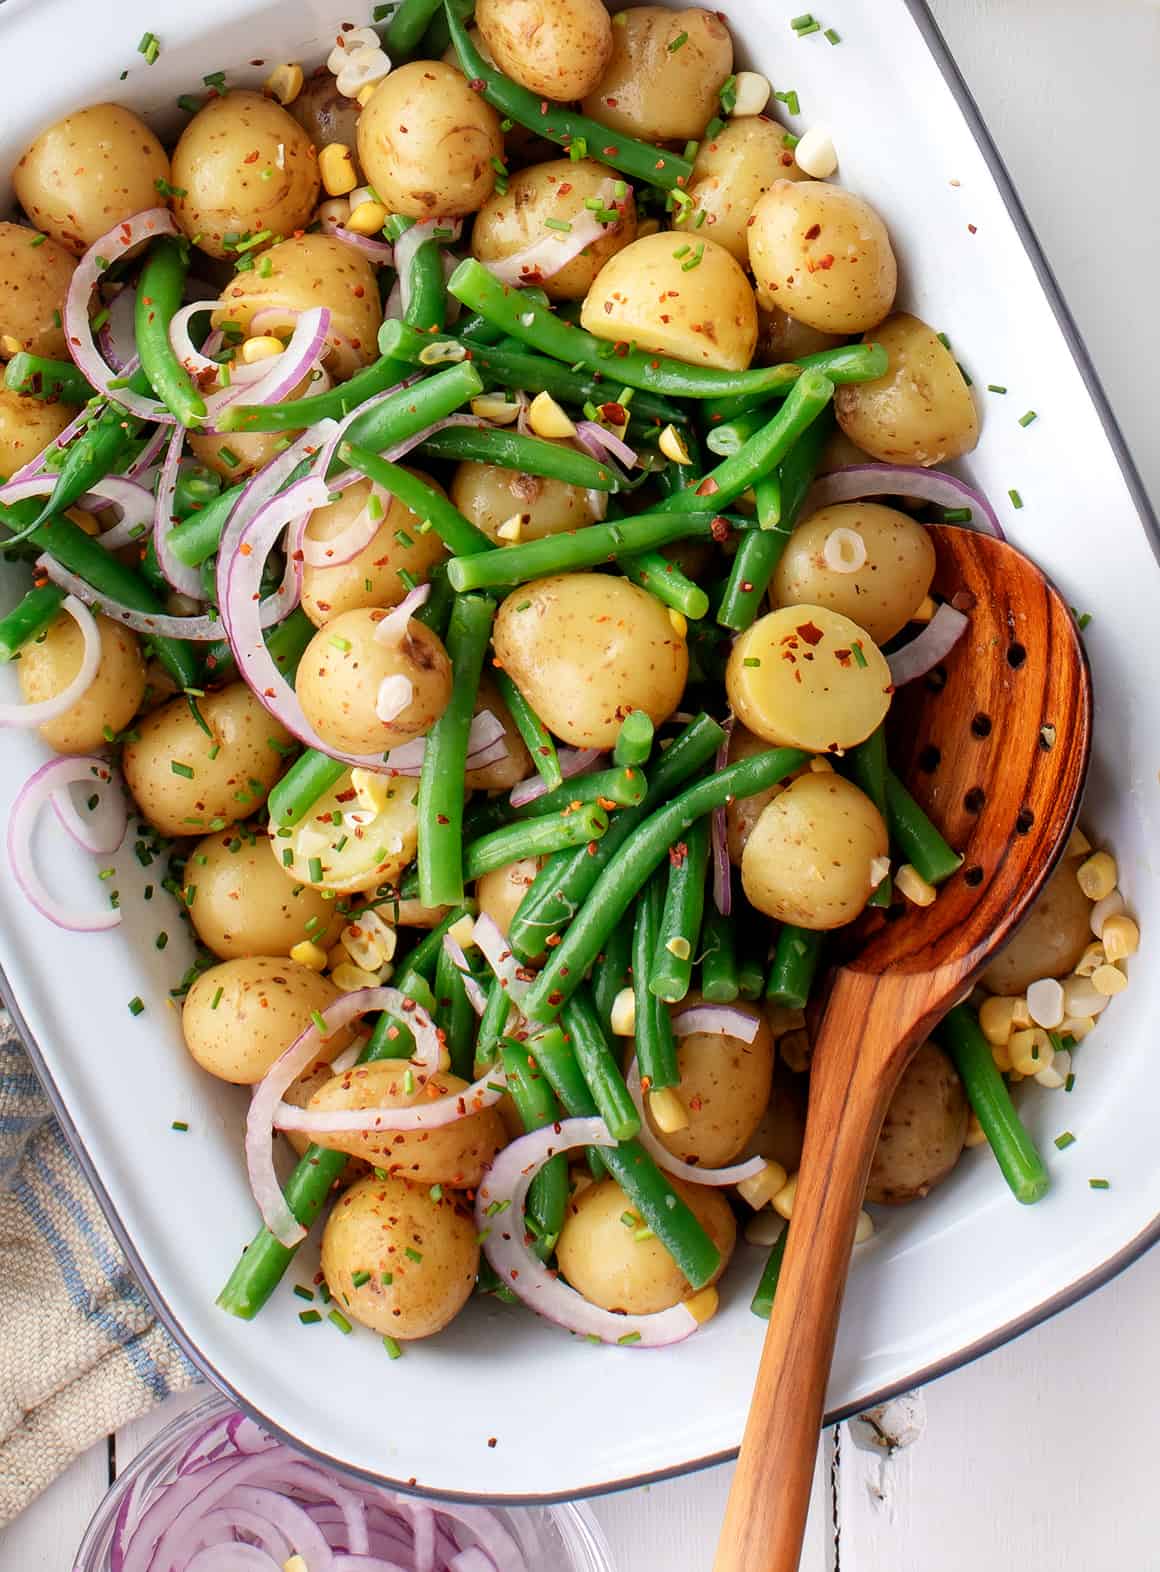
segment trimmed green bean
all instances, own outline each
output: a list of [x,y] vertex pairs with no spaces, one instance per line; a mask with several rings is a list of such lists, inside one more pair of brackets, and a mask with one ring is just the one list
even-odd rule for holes
[[770,1317],[779,1279],[788,1236],[788,1226],[783,1228],[772,1248],[750,1306],[753,1313],[767,1321]]
[[141,366],[157,396],[183,427],[198,427],[206,420],[206,402],[170,344],[169,331],[172,318],[182,305],[182,295],[189,258],[188,243],[173,237],[161,237],[151,245],[139,278],[135,312],[135,338]]
[[621,924],[610,935],[593,968],[591,985],[594,1005],[603,1030],[608,1036],[612,1037],[612,1010],[618,994],[629,984],[631,968],[632,930],[628,924]]
[[434,432],[422,445],[423,451],[433,457],[453,462],[472,462],[489,464],[555,480],[585,489],[611,493],[620,489],[617,477],[608,466],[588,454],[558,443],[510,430],[486,427],[454,426]]
[[[535,1253],[544,1261],[551,1256],[563,1224],[569,1195],[568,1154],[560,1152],[551,1157],[537,1172],[529,1187],[525,1209],[525,1219],[533,1236]],[[559,1122],[560,1110],[550,1082],[523,1044],[508,1040],[502,1043],[500,1051],[508,1089],[526,1132]]]
[[887,768],[885,774],[887,821],[892,843],[899,848],[905,858],[928,883],[936,885],[944,881],[959,868],[963,859],[951,847],[892,770]]
[[1006,1083],[995,1064],[991,1048],[973,1012],[963,1004],[952,1009],[932,1035],[947,1049],[962,1079],[969,1102],[987,1138],[1004,1178],[1018,1201],[1028,1206],[1043,1198],[1051,1184],[1043,1161],[1013,1104]]
[[437,14],[442,11],[442,0],[400,0],[400,4],[387,25],[383,38],[383,47],[394,65],[401,64],[415,53],[424,34]]
[[709,818],[702,818],[690,826],[683,839],[670,848],[666,891],[648,983],[649,990],[664,1003],[672,1004],[684,999],[691,985],[694,960],[698,949],[704,912],[706,880],[710,848]]
[[705,912],[702,928],[701,993],[705,999],[714,1003],[733,1003],[739,996],[734,930],[731,919],[722,915],[711,901]]
[[613,752],[613,764],[622,767],[643,765],[647,762],[653,746],[655,728],[652,719],[645,711],[637,709],[629,712],[622,721]]
[[555,744],[550,734],[530,704],[508,674],[496,667],[491,674],[532,759],[535,769],[550,791],[559,786],[563,779]]
[[638,898],[633,929],[632,965],[635,1009],[634,1036],[637,1058],[643,1087],[654,1090],[675,1086],[680,1082],[675,1036],[666,1004],[651,990],[651,970],[654,963],[660,933],[665,891],[664,872],[659,870],[648,879]]
[[[46,524],[73,504],[98,481],[123,468],[146,422],[117,405],[106,402],[104,409],[93,417],[65,451],[52,493],[43,504],[37,518],[38,524]],[[144,397],[152,397],[153,389],[143,369],[138,368],[127,381],[127,389]]]
[[[266,405],[230,404],[220,415],[216,429],[223,432],[285,432],[296,433],[325,418],[340,420],[369,399],[394,387],[410,374],[407,366],[384,355],[377,361],[357,372],[347,381],[336,385],[325,392],[311,395],[301,399]],[[350,434],[353,440],[376,446],[375,436],[359,429],[365,418],[360,417],[351,427]],[[367,411],[365,422],[369,426],[377,411]],[[400,399],[400,407],[405,407],[405,400]]]
[[276,825],[288,826],[302,822],[317,801],[339,781],[347,769],[346,765],[317,750],[306,749],[270,791],[267,804],[271,822]]
[[343,442],[338,450],[343,462],[359,470],[417,514],[423,521],[421,528],[429,524],[459,560],[476,553],[493,553],[493,543],[443,496],[415,474],[360,447]]
[[221,492],[201,510],[179,524],[170,533],[169,544],[174,556],[186,566],[197,567],[211,558],[218,549],[222,534],[235,504],[246,488],[244,483],[239,483]]
[[640,1129],[640,1117],[627,1088],[624,1077],[614,1057],[588,987],[582,985],[568,1002],[561,1014],[562,1023],[571,1040],[573,1051],[601,1116],[617,1142],[632,1139]]
[[[584,805],[572,814],[555,814],[508,824],[480,836],[465,847],[463,854],[463,877],[470,881],[523,858],[545,856],[566,849],[581,847],[586,852],[606,834],[609,824],[608,815],[596,805]],[[404,880],[398,892],[402,899],[418,898],[420,887],[417,873],[411,872]]]
[[[881,724],[865,741],[849,751],[846,756],[847,770],[855,782],[874,804],[885,821],[887,816],[886,778],[887,758],[885,726]],[[892,892],[892,879],[888,873],[873,890],[868,903],[871,907],[890,907]]]
[[494,978],[488,992],[486,1007],[479,1021],[476,1041],[474,1070],[476,1077],[480,1075],[494,1062],[500,1051],[501,1042],[505,1034],[512,1007],[506,988],[499,978]]
[[65,591],[50,583],[30,589],[16,606],[0,622],[0,663],[10,661],[25,644],[38,637],[50,626],[57,616],[65,597]]
[[48,403],[62,402],[78,406],[86,403],[93,395],[93,389],[81,371],[71,362],[58,361],[22,351],[12,357],[4,372],[4,386],[17,394]]
[[616,766],[611,768],[571,777],[548,793],[512,810],[515,819],[525,820],[561,812],[570,813],[577,804],[597,802],[602,808],[638,806],[645,798],[648,783],[640,766]]
[[436,999],[436,1024],[443,1030],[450,1059],[451,1072],[469,1083],[473,1078],[476,1018],[467,993],[463,975],[445,946],[441,946],[436,963],[434,991]]
[[[860,383],[878,379],[888,371],[888,356],[882,346],[875,344],[851,344],[805,356],[791,363],[800,369],[819,369],[837,384]],[[762,396],[744,392],[707,402],[701,406],[701,416],[710,429],[722,423],[727,423],[749,412],[762,402]]]
[[704,617],[709,608],[709,597],[703,589],[686,576],[678,566],[664,557],[662,553],[654,550],[616,558],[617,564],[624,576],[648,591],[664,604],[681,613],[690,621],[697,621]]
[[427,602],[414,613],[415,618],[436,633],[441,639],[445,638],[455,597],[440,564],[432,570],[429,580],[430,592]]
[[772,416],[774,409],[768,404],[760,404],[738,416],[733,420],[714,427],[707,432],[705,439],[706,445],[711,452],[720,456],[731,456],[739,451],[743,446]]
[[789,1009],[804,1009],[810,995],[824,945],[824,934],[816,930],[805,929],[791,924],[784,924],[779,931],[765,991],[766,998]]
[[[548,1080],[568,1117],[597,1117],[597,1108],[577,1061],[570,1042],[561,1027],[554,1026],[539,1033],[524,1045]],[[586,1149],[588,1165],[594,1178],[601,1178],[606,1172],[601,1147],[591,1146]]]

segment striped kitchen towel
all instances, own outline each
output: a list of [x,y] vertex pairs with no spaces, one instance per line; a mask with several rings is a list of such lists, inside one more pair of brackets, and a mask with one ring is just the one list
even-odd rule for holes
[[169,1339],[134,1279],[47,1102],[7,1017],[0,1010],[0,1526],[13,1519],[79,1452],[199,1377]]

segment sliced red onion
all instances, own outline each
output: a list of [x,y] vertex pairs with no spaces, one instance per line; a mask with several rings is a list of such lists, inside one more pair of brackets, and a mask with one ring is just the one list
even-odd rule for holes
[[202,599],[202,585],[200,571],[179,561],[170,548],[169,537],[177,522],[174,511],[180,464],[185,442],[185,429],[177,425],[171,436],[159,479],[156,498],[154,533],[154,543],[159,566],[163,575],[177,592],[196,600]]
[[131,480],[140,480],[153,467],[165,446],[167,434],[163,428],[159,427],[153,431],[145,445],[134,461],[124,472],[124,478]]
[[324,306],[301,312],[289,344],[280,354],[256,363],[262,373],[257,380],[231,376],[230,386],[208,396],[206,424],[211,428],[226,407],[235,402],[257,405],[272,404],[286,400],[325,353],[330,323],[330,310]]
[[118,926],[122,919],[121,909],[110,907],[104,910],[79,911],[56,899],[45,889],[34,860],[33,839],[37,819],[41,809],[60,790],[76,782],[110,784],[114,776],[108,762],[94,755],[57,756],[38,769],[19,790],[11,810],[7,830],[8,862],[17,884],[28,901],[40,914],[61,928],[77,932],[92,933]]
[[399,644],[406,635],[410,620],[428,601],[431,587],[429,583],[424,583],[409,591],[402,601],[390,611],[377,625],[374,636],[376,641],[389,645]]
[[375,265],[390,265],[394,258],[394,248],[387,242],[356,233],[337,221],[332,214],[322,213],[320,219],[322,232],[342,242],[363,255]]
[[537,1172],[554,1154],[580,1146],[612,1146],[616,1144],[602,1118],[574,1118],[527,1133],[499,1152],[478,1187],[475,1208],[476,1222],[486,1257],[502,1281],[535,1312],[573,1332],[610,1344],[635,1347],[662,1347],[684,1340],[696,1330],[699,1322],[683,1304],[649,1315],[627,1315],[602,1309],[581,1296],[541,1262],[525,1243],[525,1203],[528,1189]]
[[[87,497],[100,500],[100,506],[115,505],[121,510],[122,518],[114,527],[99,537],[100,543],[109,550],[141,540],[152,527],[154,504],[152,497],[142,484],[125,476],[109,475],[94,483]],[[46,496],[53,490],[57,479],[56,474],[48,473],[12,481],[0,490],[0,501],[10,504],[32,497]]]
[[441,237],[452,242],[458,239],[462,229],[462,220],[444,220],[436,218],[419,221],[404,232],[394,244],[394,261],[400,293],[400,315],[405,314],[410,302],[412,265],[416,253],[421,245],[437,230],[441,231]]
[[[85,581],[48,556],[40,556],[35,565],[50,580],[102,614],[148,637],[168,637],[193,642],[213,642],[223,638],[225,621],[208,616],[181,616],[145,613],[97,592]],[[258,615],[263,628],[271,626],[287,614],[288,607],[281,589],[262,602]]]
[[576,438],[586,450],[599,460],[603,460],[606,454],[612,454],[628,468],[634,467],[637,461],[637,452],[618,436],[597,422],[585,420],[576,425]]
[[449,1564],[447,1572],[493,1572],[495,1565],[491,1558],[477,1547],[470,1547],[455,1556]]
[[[728,848],[727,815],[725,806],[721,805],[711,813],[711,845],[713,876],[713,898],[718,912],[723,916],[730,916],[732,907],[732,871]],[[719,774],[728,764],[729,734],[732,724],[731,719],[725,726],[726,734],[717,751],[714,770]]]
[[450,1092],[416,1105],[337,1110],[319,1110],[303,1109],[280,1101],[274,1109],[273,1126],[280,1130],[316,1134],[403,1132],[441,1128],[495,1105],[506,1094],[506,1078],[501,1066],[493,1066],[485,1075],[460,1092]]
[[721,1004],[693,1004],[673,1015],[672,1022],[674,1033],[678,1038],[701,1033],[728,1036],[749,1044],[754,1041],[761,1027],[761,1019],[733,1006]]
[[803,518],[823,507],[875,496],[910,496],[946,508],[970,507],[972,514],[971,526],[1004,540],[1005,536],[996,513],[987,499],[980,491],[953,475],[923,467],[870,463],[843,467],[817,479],[811,487],[801,511]]
[[[566,232],[550,230],[529,246],[502,259],[485,261],[484,265],[493,276],[509,286],[536,285],[552,277],[578,256],[591,244],[607,235],[616,233],[623,221],[622,214],[613,225],[601,223],[593,210],[586,208],[571,220],[571,228]],[[604,181],[596,193],[609,211],[616,206],[612,181]]]
[[385,301],[383,310],[384,320],[401,320],[403,316],[402,293],[402,284],[397,276]]
[[766,1168],[766,1159],[757,1156],[729,1166],[715,1169],[705,1168],[678,1158],[667,1149],[654,1133],[645,1115],[641,1078],[637,1061],[634,1055],[626,1073],[626,1086],[641,1117],[641,1125],[637,1139],[662,1170],[682,1180],[711,1187],[723,1187],[733,1185],[754,1177]]
[[66,595],[61,609],[71,615],[78,625],[83,641],[81,661],[77,672],[67,685],[52,697],[38,702],[0,703],[0,727],[31,729],[56,719],[80,700],[95,680],[101,660],[101,642],[99,628],[89,608],[72,595]]
[[[506,735],[502,722],[490,710],[484,709],[473,716],[468,737],[467,769],[478,769],[507,757]],[[392,773],[411,777],[420,775],[426,746],[426,738],[417,738],[391,750],[377,767]],[[501,746],[502,752],[494,752]]]
[[307,533],[310,517],[305,518],[300,540],[294,547],[304,564],[317,567],[339,566],[348,563],[369,545],[377,533],[385,515],[382,510],[376,519],[371,510],[371,498],[379,497],[381,510],[381,495],[376,487],[372,487],[367,503],[352,522],[336,536],[325,540],[311,539]]
[[449,931],[443,938],[443,946],[458,971],[462,974],[465,992],[476,1014],[482,1016],[486,1007],[487,997],[482,987],[472,973],[464,950]]
[[[600,750],[560,748],[557,754],[562,776],[567,779],[589,772],[605,757]],[[535,774],[520,782],[512,790],[508,799],[512,807],[520,807],[536,800],[547,793],[548,788],[541,776]]]
[[201,315],[212,315],[218,308],[218,300],[199,300],[183,306],[174,315],[169,326],[169,343],[179,361],[193,378],[204,375],[216,377],[222,368],[219,363],[211,359],[194,345],[190,333],[189,324],[194,317]]
[[123,842],[128,823],[128,801],[113,779],[99,780],[86,776],[87,797],[97,796],[97,803],[82,814],[70,789],[63,785],[53,792],[51,800],[54,811],[63,828],[80,847],[95,856],[109,856],[116,852]]
[[586,500],[589,512],[594,522],[602,522],[606,517],[610,499],[609,493],[589,488],[586,492]]
[[119,289],[108,302],[108,316],[97,337],[101,353],[117,375],[123,374],[125,369],[136,356],[136,342],[135,319],[137,290],[134,284]]
[[[317,466],[319,474],[327,475],[335,461],[338,448],[345,437],[347,430],[355,420],[373,410],[401,389],[421,380],[424,373],[418,370],[391,387],[382,391],[351,410],[339,421],[328,420],[319,422],[314,430],[321,443]],[[412,444],[406,446],[398,445],[383,455],[394,461],[396,456],[404,456]],[[356,472],[348,472],[356,480],[364,478]],[[425,438],[426,432],[418,440]]]
[[495,920],[488,913],[481,913],[475,920],[473,928],[473,941],[487,960],[495,976],[513,1004],[519,1006],[535,978],[534,971],[521,965]]
[[380,683],[375,702],[375,715],[385,725],[389,725],[399,718],[412,703],[414,698],[414,685],[411,679],[403,673],[394,673],[385,677]]
[[888,656],[893,686],[898,688],[924,675],[946,657],[966,631],[969,624],[968,617],[947,602],[939,605],[932,619],[913,640]]

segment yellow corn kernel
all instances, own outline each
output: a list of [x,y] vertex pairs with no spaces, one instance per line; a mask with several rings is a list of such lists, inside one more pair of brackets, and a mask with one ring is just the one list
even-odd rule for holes
[[10,359],[20,353],[23,347],[20,341],[10,334],[0,335],[0,356],[6,359]]
[[860,1210],[857,1221],[854,1239],[856,1245],[866,1242],[875,1233],[875,1227],[872,1217],[864,1210]]
[[674,425],[669,424],[663,430],[657,444],[662,454],[679,465],[689,465],[692,461],[685,441]]
[[300,1554],[294,1553],[283,1565],[282,1572],[309,1572],[307,1564]]
[[678,636],[683,639],[687,634],[688,626],[686,616],[675,608],[669,607],[668,612],[668,617],[671,625]]
[[624,987],[615,996],[610,1014],[610,1023],[613,1034],[617,1036],[630,1037],[635,1034],[635,993],[631,987]]
[[1106,964],[1096,969],[1091,978],[1092,985],[1098,992],[1106,997],[1110,997],[1123,991],[1127,986],[1128,980],[1124,972],[1116,965]]
[[789,1178],[785,1184],[772,1198],[772,1206],[777,1213],[788,1221],[791,1217],[799,1174],[795,1173]]
[[373,96],[379,85],[379,81],[373,81],[367,83],[361,88],[356,96],[356,100],[361,108],[365,108]]
[[997,1069],[1004,1073],[1008,1072],[1011,1068],[1011,1061],[1008,1043],[997,1043],[993,1042],[990,1044],[993,1061]]
[[254,364],[265,359],[272,358],[282,353],[285,347],[280,339],[265,334],[247,340],[241,345],[240,354],[243,364]]
[[766,1006],[766,1019],[771,1033],[776,1039],[787,1033],[805,1028],[805,1014],[801,1009],[792,1009],[781,1004],[771,1003]]
[[343,963],[331,971],[330,976],[333,983],[343,993],[355,992],[365,988],[375,988],[380,986],[380,976],[375,972],[370,972],[349,963]]
[[329,960],[327,952],[310,940],[303,940],[292,947],[288,955],[291,960],[312,970],[320,973],[326,970]]
[[1013,997],[1012,1025],[1017,1029],[1029,1028],[1036,1024],[1031,1017],[1026,997],[1022,996]]
[[744,1237],[747,1243],[756,1247],[769,1248],[777,1241],[785,1227],[784,1221],[771,1209],[767,1208],[753,1214],[746,1223],[744,1229]]
[[1113,963],[1137,954],[1140,937],[1138,925],[1125,914],[1118,914],[1105,919],[1102,931],[1102,946],[1105,952],[1107,961]]
[[387,209],[380,203],[372,201],[364,201],[352,209],[346,227],[355,233],[365,236],[375,236],[381,231],[387,217]]
[[938,608],[932,598],[927,594],[913,613],[910,620],[917,623],[929,623],[933,618]]
[[[1016,1026],[1014,1016],[1016,1004],[1021,1002],[1014,998],[1003,996],[992,996],[985,999],[979,1009],[979,1025],[989,1043],[1003,1045],[1007,1042]],[[1025,1025],[1030,1021],[1018,1023]]]
[[267,77],[263,85],[265,91],[276,99],[284,107],[295,101],[301,92],[304,82],[304,74],[301,66],[295,63],[278,65]]
[[540,391],[532,401],[529,408],[529,425],[535,434],[545,438],[567,438],[575,435],[576,427],[565,411],[551,395],[545,391]]
[[498,538],[508,542],[516,542],[521,541],[523,530],[530,522],[530,515],[526,513],[515,513],[497,527],[496,534]]
[[1108,958],[1102,942],[1093,942],[1086,947],[1074,969],[1075,975],[1086,978],[1090,978],[1096,970],[1107,962]]
[[911,864],[901,864],[895,875],[895,887],[911,903],[923,908],[928,907],[935,901],[937,893],[936,888],[923,878]]
[[474,945],[474,919],[466,913],[453,924],[448,931],[449,936],[464,949]]
[[95,537],[101,534],[101,529],[93,514],[82,508],[74,506],[65,510],[65,517],[71,520],[87,535]]
[[778,1040],[778,1051],[787,1068],[797,1073],[801,1073],[809,1067],[811,1048],[808,1034],[804,1029],[789,1032]]
[[1066,847],[1064,855],[1068,859],[1078,856],[1085,855],[1091,851],[1091,843],[1081,829],[1077,826],[1072,832]]
[[682,1303],[699,1324],[704,1324],[716,1314],[719,1306],[719,1295],[715,1286],[709,1286]]
[[650,1092],[648,1100],[649,1110],[658,1129],[663,1133],[672,1133],[687,1128],[689,1124],[688,1112],[676,1091],[671,1088],[665,1088]]
[[762,1171],[750,1178],[737,1183],[737,1191],[753,1210],[759,1210],[767,1205],[786,1185],[788,1176],[784,1167],[776,1161],[768,1160]]
[[1014,1032],[1007,1045],[1012,1069],[1023,1076],[1032,1076],[1049,1067],[1054,1056],[1054,1048],[1046,1031],[1037,1027]]
[[321,181],[328,195],[333,196],[345,195],[357,186],[358,180],[351,149],[343,143],[332,143],[323,148],[318,154],[318,165]]
[[985,1134],[976,1114],[971,1110],[968,1121],[968,1125],[964,1144],[968,1148],[973,1148],[985,1144],[987,1139]]
[[517,420],[520,409],[519,401],[510,401],[503,394],[489,393],[473,399],[470,406],[472,413],[480,418],[501,426],[510,425]]
[[1076,875],[1081,888],[1086,896],[1093,901],[1101,900],[1110,895],[1117,885],[1118,879],[1118,870],[1115,860],[1109,853],[1101,851],[1092,854],[1079,867]]

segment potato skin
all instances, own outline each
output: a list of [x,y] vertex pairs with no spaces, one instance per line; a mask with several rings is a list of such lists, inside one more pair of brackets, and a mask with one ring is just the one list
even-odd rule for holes
[[[479,1250],[473,1216],[457,1196],[445,1191],[439,1201],[431,1198],[430,1187],[409,1184],[401,1179],[380,1179],[372,1175],[351,1186],[336,1200],[324,1227],[320,1262],[330,1292],[351,1318],[383,1335],[408,1340],[432,1336],[450,1323],[470,1297],[478,1270]],[[354,1276],[369,1272],[368,1279],[355,1286]]]
[[287,107],[289,113],[303,129],[314,146],[319,150],[333,143],[339,143],[355,150],[360,109],[357,101],[339,93],[334,75],[324,69],[307,78],[300,95]]
[[120,222],[140,212],[163,204],[155,183],[170,177],[170,162],[159,140],[138,116],[120,105],[104,103],[71,113],[44,130],[27,149],[13,171],[13,186],[17,199],[36,225],[77,256]]
[[343,921],[335,912],[335,901],[325,901],[318,892],[290,877],[268,853],[264,826],[255,834],[236,826],[206,837],[196,845],[192,867],[196,868],[197,899],[187,910],[199,939],[221,959],[288,954],[293,946],[308,938],[325,948],[335,941]]
[[[311,1023],[313,1012],[325,1013],[342,995],[326,977],[284,957],[250,957],[226,961],[202,973],[188,991],[182,1013],[182,1029],[189,1053],[201,1067],[218,1078],[236,1084],[257,1085],[274,1062]],[[320,1043],[314,1063],[327,1063],[350,1042],[350,1030],[340,1029]]]
[[[875,503],[857,502],[823,507],[798,524],[775,572],[771,595],[775,606],[814,604],[829,607],[857,622],[881,646],[908,624],[929,590],[935,567],[935,555],[927,529],[902,511]],[[838,529],[853,531],[866,543],[866,561],[853,572],[834,571],[822,555],[831,532]]]
[[687,192],[692,202],[679,209],[672,228],[695,233],[698,238],[708,237],[726,248],[743,267],[749,264],[749,221],[757,201],[776,179],[801,180],[808,178],[797,166],[793,153],[784,145],[785,127],[761,115],[733,118],[711,139],[700,143]]
[[963,1151],[970,1111],[962,1083],[949,1057],[932,1042],[921,1045],[906,1069],[890,1103],[874,1155],[867,1184],[866,1199],[878,1204],[900,1204],[923,1197],[948,1176]]
[[[276,828],[270,828],[269,851],[289,876],[313,888],[341,895],[365,892],[394,882],[415,856],[418,835],[416,806],[419,785],[417,778],[380,776],[382,796],[372,821],[349,834],[344,820],[334,823],[335,811],[345,814],[352,801],[353,773],[348,770],[312,808],[312,816],[295,827],[290,837],[278,836]],[[400,921],[419,922],[424,910],[416,905],[415,915],[400,916]],[[394,922],[393,902],[383,915]],[[288,867],[284,861],[287,850],[292,855]]]
[[666,610],[656,599],[624,579],[601,574],[578,573],[541,579],[521,586],[505,599],[495,619],[493,639],[497,663],[506,671],[553,734],[573,746],[604,748],[613,746],[623,717],[633,708],[645,709],[657,726],[678,707],[687,677],[688,653],[684,639],[675,630]]
[[380,84],[359,117],[358,152],[367,179],[389,210],[419,218],[466,215],[477,211],[493,192],[496,175],[491,160],[503,158],[503,139],[497,114],[468,84],[461,72],[441,61],[412,61],[391,72]]
[[[128,725],[141,703],[145,687],[145,668],[136,634],[105,616],[96,616],[102,650],[96,676],[86,692],[65,713],[39,727],[41,738],[59,753],[84,753],[106,746],[105,727],[119,733]],[[80,670],[84,640],[77,622],[65,612],[50,625],[43,638],[24,645],[17,668],[22,696],[27,703],[39,702],[60,693]]]
[[474,18],[496,64],[507,75],[541,97],[560,102],[577,100],[597,86],[613,51],[613,25],[602,0],[479,0]]
[[601,339],[634,343],[640,348],[698,364],[733,370],[746,369],[752,358],[757,338],[757,313],[754,295],[742,268],[728,250],[710,239],[696,241],[702,250],[699,265],[686,272],[687,258],[677,258],[672,232],[662,231],[636,240],[604,264],[580,312],[582,325]]
[[28,463],[62,432],[78,412],[73,406],[62,403],[46,403],[33,397],[22,395],[0,385],[0,477],[7,478]]
[[897,266],[885,224],[869,203],[855,193],[820,182],[776,180],[756,204],[749,227],[749,255],[759,295],[801,322],[827,333],[848,334],[868,331],[887,316],[893,303],[897,284]]
[[499,527],[517,513],[525,517],[520,539],[527,541],[582,528],[594,521],[585,490],[557,480],[472,461],[463,461],[455,468],[450,485],[450,497],[458,509],[499,545],[503,545],[497,534]]
[[[763,810],[785,787],[779,782],[752,796],[730,798],[726,805],[727,842],[731,861],[736,866],[740,866],[744,848]],[[730,733],[726,762],[731,763],[768,752],[770,744],[749,731],[736,721]]]
[[65,337],[57,313],[63,314],[65,300],[76,262],[66,249],[29,226],[10,222],[0,222],[0,360],[7,361],[15,351],[4,341],[15,340],[21,350],[54,359],[68,359]]
[[759,327],[756,360],[762,364],[779,364],[842,345],[845,341],[843,335],[824,333],[789,316],[780,307],[770,306],[764,302],[759,294],[757,298]]
[[[581,104],[584,112],[614,131],[653,141],[682,140],[700,136],[716,109],[720,87],[733,68],[733,43],[728,29],[718,13],[698,8],[679,10],[647,4],[620,11],[612,22],[612,55],[599,83]],[[671,46],[680,34],[687,34],[686,42],[674,50]]]
[[508,936],[511,919],[534,880],[541,865],[541,859],[529,857],[517,860],[482,876],[476,882],[476,896],[481,914],[489,915],[504,936]]
[[1090,928],[1091,903],[1078,884],[1076,871],[1082,858],[1071,857],[1061,862],[1013,939],[998,954],[980,979],[986,988],[1003,995],[1022,995],[1033,981],[1046,977],[1062,978],[1071,972],[1093,937]]
[[890,363],[886,375],[874,381],[840,388],[834,402],[840,426],[853,443],[882,462],[932,466],[972,451],[979,439],[979,420],[974,398],[954,358],[930,326],[908,313],[895,313],[866,336],[886,349]]
[[[764,1114],[770,1096],[774,1057],[773,1038],[758,1006],[732,1005],[761,1024],[751,1044],[719,1033],[693,1033],[678,1039],[679,1096],[688,1113],[688,1128],[668,1133],[658,1130],[650,1111],[645,1114],[655,1136],[667,1150],[683,1160],[710,1169],[725,1166],[744,1150]],[[699,1001],[690,996],[671,1012],[675,1016]]]

